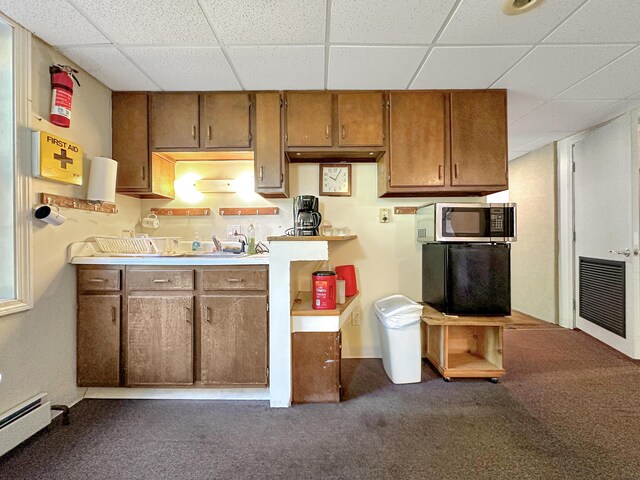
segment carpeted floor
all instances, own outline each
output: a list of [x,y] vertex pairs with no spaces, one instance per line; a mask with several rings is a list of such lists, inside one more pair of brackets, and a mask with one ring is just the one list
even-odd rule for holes
[[506,376],[496,386],[485,380],[455,380],[447,384],[425,363],[422,384],[394,385],[387,379],[379,360],[344,360],[345,401],[337,405],[299,405],[290,409],[271,409],[263,402],[161,401],[83,401],[72,409],[72,425],[63,427],[57,418],[51,427],[0,459],[0,478],[9,479],[308,479],[640,479],[640,365],[580,332],[542,328],[505,331]]

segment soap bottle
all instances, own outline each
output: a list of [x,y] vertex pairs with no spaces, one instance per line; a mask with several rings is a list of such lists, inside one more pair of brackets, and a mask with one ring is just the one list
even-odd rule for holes
[[252,221],[251,220],[247,229],[248,251],[248,255],[252,255],[256,253],[256,243],[255,228]]
[[192,251],[197,252],[197,251],[201,251],[202,247],[202,246],[201,242],[199,238],[199,235],[196,231],[192,245]]

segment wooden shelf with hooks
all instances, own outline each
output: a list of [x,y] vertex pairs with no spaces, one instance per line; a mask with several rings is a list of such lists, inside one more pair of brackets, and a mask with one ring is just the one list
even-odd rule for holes
[[113,214],[118,213],[117,207],[115,204],[104,202],[95,202],[77,198],[69,197],[46,193],[39,193],[39,203],[57,206],[61,208],[66,208],[77,209],[96,212]]

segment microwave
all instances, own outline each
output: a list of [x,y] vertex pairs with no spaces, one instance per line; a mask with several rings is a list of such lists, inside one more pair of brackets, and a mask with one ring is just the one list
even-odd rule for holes
[[419,206],[416,213],[417,239],[419,243],[466,242],[499,243],[516,241],[516,203],[432,203]]

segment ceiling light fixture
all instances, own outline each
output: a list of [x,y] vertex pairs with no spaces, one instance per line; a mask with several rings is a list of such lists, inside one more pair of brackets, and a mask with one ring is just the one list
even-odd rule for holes
[[503,12],[507,15],[516,15],[524,13],[529,11],[538,6],[542,3],[542,0],[506,0],[503,7]]

